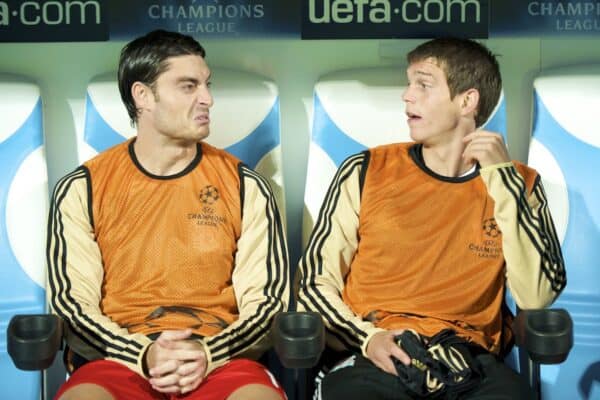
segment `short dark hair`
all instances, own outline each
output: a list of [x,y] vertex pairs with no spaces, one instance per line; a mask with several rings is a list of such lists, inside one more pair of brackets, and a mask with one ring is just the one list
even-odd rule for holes
[[499,99],[502,88],[502,81],[496,56],[485,46],[473,40],[454,38],[439,38],[423,43],[407,54],[407,62],[411,64],[431,58],[435,59],[439,66],[445,72],[451,98],[472,88],[478,90],[480,96],[475,121],[477,127],[483,125],[491,114]]
[[148,85],[154,90],[154,85],[160,74],[166,71],[169,66],[168,58],[185,55],[198,55],[204,58],[206,54],[205,50],[195,39],[190,36],[163,30],[155,30],[130,42],[121,50],[118,71],[118,82],[121,98],[128,112],[132,125],[136,124],[138,117],[138,110],[130,90],[134,83],[138,81]]

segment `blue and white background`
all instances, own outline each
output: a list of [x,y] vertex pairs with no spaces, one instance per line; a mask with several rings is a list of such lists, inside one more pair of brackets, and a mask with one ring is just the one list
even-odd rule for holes
[[567,286],[553,307],[566,308],[570,313],[574,323],[574,347],[566,362],[556,366],[543,366],[542,371],[545,399],[565,399],[576,393],[583,398],[600,398],[600,389],[597,383],[600,366],[600,258],[600,187],[598,175],[600,168],[600,127],[597,122],[598,112],[600,108],[600,64],[547,70],[534,81],[534,107],[532,140],[530,148],[529,164],[540,171],[549,199],[549,204],[557,229],[567,269]]
[[10,318],[15,314],[45,314],[45,246],[48,197],[47,173],[44,146],[42,104],[39,87],[28,79],[14,75],[0,74],[0,157],[1,163],[0,186],[0,375],[3,383],[0,398],[31,398],[40,392],[39,374],[35,375],[16,370],[7,353],[6,331]]

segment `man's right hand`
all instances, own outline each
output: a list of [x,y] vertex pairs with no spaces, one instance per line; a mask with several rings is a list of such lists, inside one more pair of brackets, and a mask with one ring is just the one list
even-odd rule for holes
[[391,357],[394,357],[405,365],[410,365],[410,357],[403,351],[401,347],[396,344],[394,337],[402,333],[405,330],[394,330],[390,331],[380,332],[372,336],[367,345],[366,353],[368,358],[379,368],[391,374],[397,375],[396,369],[392,361]]
[[192,333],[190,329],[184,330],[164,331],[149,348],[146,354],[146,363],[151,377],[149,381],[155,390],[164,393],[186,393],[195,389],[203,380],[207,365],[206,355],[201,344],[193,340],[188,340]]

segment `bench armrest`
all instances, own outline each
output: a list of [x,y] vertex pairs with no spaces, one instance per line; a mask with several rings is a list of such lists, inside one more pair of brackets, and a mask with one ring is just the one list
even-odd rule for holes
[[321,315],[313,312],[284,312],[277,314],[273,322],[272,331],[273,339],[275,350],[283,365],[288,368],[309,368],[316,365],[325,347],[325,330]]
[[42,370],[48,368],[54,360],[55,356],[61,345],[63,328],[61,319],[57,315],[44,314],[39,315],[16,315],[11,318],[7,331],[7,350],[16,367],[23,370]]
[[541,364],[557,364],[563,362],[567,357],[573,345],[573,325],[572,320],[568,312],[563,309],[544,309],[540,310],[520,310],[513,323],[513,331],[515,335],[516,344],[527,351],[532,361]]

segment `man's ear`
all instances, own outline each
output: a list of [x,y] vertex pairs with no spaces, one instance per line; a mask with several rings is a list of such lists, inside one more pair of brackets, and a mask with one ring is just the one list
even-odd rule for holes
[[131,93],[137,110],[141,111],[148,108],[151,103],[154,99],[154,97],[150,87],[142,83],[143,82],[135,81],[131,87]]
[[471,114],[476,117],[479,103],[479,93],[477,89],[471,88],[460,94],[461,99],[460,100],[460,104],[462,115],[467,115]]

